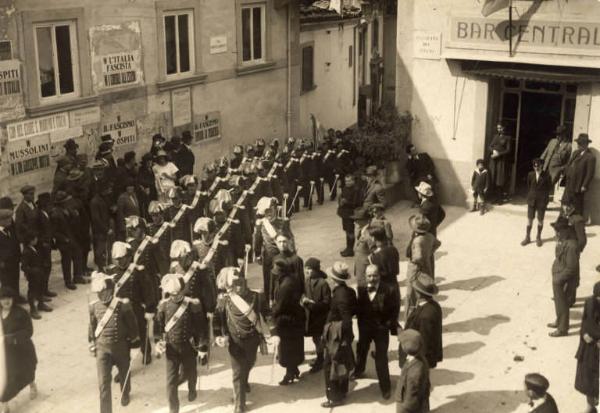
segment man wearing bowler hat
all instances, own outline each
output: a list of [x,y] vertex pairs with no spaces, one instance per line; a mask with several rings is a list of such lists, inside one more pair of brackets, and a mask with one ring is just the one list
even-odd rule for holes
[[577,212],[583,215],[584,202],[584,198],[594,177],[596,166],[596,159],[589,149],[589,143],[592,143],[587,133],[580,133],[576,140],[577,148],[573,153],[566,167],[565,173],[566,179],[565,190],[562,201],[565,202],[572,202]]
[[[420,332],[423,342],[423,354],[430,368],[435,368],[438,362],[443,361],[442,324],[442,311],[440,305],[435,301],[434,296],[438,293],[438,289],[433,280],[428,274],[420,273],[412,283],[412,289],[416,292],[417,300],[415,308],[408,316],[405,327],[407,329],[413,329]],[[401,367],[404,359],[402,351],[399,351],[399,358]]]
[[431,389],[429,374],[429,367],[427,361],[423,356],[423,339],[418,331],[412,329],[408,329],[398,334],[398,339],[401,350],[406,354],[406,361],[401,371],[401,374],[397,382],[395,396],[397,413],[426,413],[430,411],[429,406],[429,397]]

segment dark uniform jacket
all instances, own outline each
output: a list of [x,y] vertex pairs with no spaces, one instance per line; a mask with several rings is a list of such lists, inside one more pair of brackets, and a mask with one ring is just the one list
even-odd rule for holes
[[195,157],[193,151],[189,147],[185,145],[181,145],[180,149],[177,153],[173,160],[175,164],[179,170],[179,176],[193,175],[194,170]]
[[[190,210],[186,209],[181,216],[181,217],[177,222],[174,227],[169,230],[171,234],[171,242],[180,239],[189,242],[191,241],[191,224],[189,220]],[[172,222],[181,208],[173,205],[164,211],[165,221]],[[181,207],[184,205],[182,203]]]
[[[264,256],[273,257],[279,253],[275,242],[276,234],[272,234],[268,232],[262,221],[268,218],[264,218],[256,221],[253,240],[253,249],[256,257]],[[281,218],[276,218],[273,220],[269,220],[275,231],[275,233],[282,232],[287,236],[293,246],[294,244],[293,236],[291,232],[289,220],[279,219]]]
[[540,172],[539,178],[536,179],[536,171],[530,171],[527,178],[527,185],[528,189],[527,198],[527,204],[532,207],[543,207],[547,206],[552,185],[550,177],[548,173],[544,171]]
[[397,283],[397,277],[400,271],[399,264],[399,252],[394,246],[386,245],[375,250],[369,257],[370,262],[378,267],[380,275],[382,281],[389,283]]
[[347,342],[351,343],[354,337],[352,330],[352,318],[357,312],[357,299],[355,291],[346,285],[337,284],[333,289],[330,307],[326,322],[341,321],[342,323],[342,331],[343,337]]
[[17,207],[15,211],[15,226],[17,237],[21,243],[25,243],[33,237],[38,235],[39,231],[38,222],[38,215],[39,211],[35,205],[31,205],[23,201]]
[[435,300],[429,300],[424,303],[419,305],[410,313],[406,322],[405,329],[413,329],[420,332],[423,343],[423,352],[428,363],[428,366],[432,368],[436,367],[437,363],[443,360],[442,325],[442,311],[440,306]]
[[[146,292],[144,294],[150,295],[147,299],[151,301],[150,296],[153,296],[153,301],[157,303],[160,299],[160,286],[161,274],[156,261],[154,258],[154,252],[157,248],[158,244],[154,244],[148,242],[136,262],[139,265],[143,266],[144,268],[143,272],[144,276],[140,278],[141,282],[145,283],[144,288]],[[133,251],[137,251],[142,241],[132,238],[126,240],[131,246]]]
[[[184,287],[183,292],[186,296],[199,299],[201,302],[204,310],[209,313],[214,313],[217,301],[217,297],[216,286],[206,270],[197,269],[194,273],[189,281]],[[170,271],[183,275],[187,272],[178,264]]]
[[349,219],[353,214],[355,209],[361,207],[363,200],[363,195],[360,187],[357,182],[355,185],[351,187],[345,186],[342,188],[341,195],[339,198],[339,205],[337,211],[337,215],[344,219]]
[[[146,313],[155,313],[157,304],[156,292],[154,284],[145,271],[145,269],[134,269],[132,274],[121,288],[116,294],[117,297],[122,298],[126,298],[130,300],[133,307],[143,306]],[[113,276],[115,284],[119,281],[126,271],[115,267]]]
[[396,413],[426,413],[430,411],[429,406],[430,385],[429,372],[429,368],[427,362],[417,357],[407,363],[402,370],[396,386],[396,393],[395,397],[397,405]]
[[190,345],[193,339],[194,345],[201,346],[201,350],[205,350],[208,344],[209,334],[207,317],[201,303],[190,302],[178,321],[174,325],[169,332],[165,332],[166,326],[183,303],[184,297],[180,295],[162,300],[158,306],[156,317],[158,332],[163,337],[167,344],[177,349],[181,349]]
[[314,272],[305,282],[305,295],[315,303],[306,303],[305,306],[307,314],[307,319],[305,336],[321,336],[326,321],[330,306],[331,298],[331,291],[326,279],[326,275],[323,271],[319,270]]
[[364,329],[372,331],[377,330],[385,330],[396,334],[397,330],[397,323],[400,306],[400,301],[399,290],[390,284],[380,282],[378,286],[372,301],[370,299],[367,287],[358,287],[358,300],[357,313],[358,325],[360,330]]
[[[224,295],[218,302],[215,312],[215,329],[218,335],[223,336],[227,336],[232,340],[239,344],[244,340],[248,340],[257,339],[262,331],[259,333],[258,328],[253,325],[242,311],[234,304],[228,295]],[[268,309],[268,302],[264,299],[263,295],[248,289],[241,297],[255,313],[258,316],[263,315],[263,321]],[[265,328],[268,326],[263,326],[259,328]]]
[[117,349],[129,351],[128,342],[132,342],[139,338],[138,333],[138,326],[130,303],[126,300],[120,300],[113,314],[99,336],[95,338],[95,331],[98,324],[102,319],[108,309],[110,302],[106,303],[98,300],[91,303],[89,307],[90,315],[90,321],[88,335],[88,342],[95,343],[97,347],[102,347],[109,350],[113,350]]

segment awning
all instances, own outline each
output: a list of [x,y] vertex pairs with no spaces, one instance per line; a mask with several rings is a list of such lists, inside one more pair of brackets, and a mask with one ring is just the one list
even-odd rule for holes
[[468,74],[504,78],[556,83],[577,83],[600,82],[600,69],[573,67],[565,67],[541,65],[498,62],[483,61],[475,60],[461,60],[460,63],[463,72]]

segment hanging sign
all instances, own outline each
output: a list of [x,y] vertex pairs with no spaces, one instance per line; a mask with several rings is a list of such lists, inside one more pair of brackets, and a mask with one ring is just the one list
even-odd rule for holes
[[8,141],[29,137],[62,129],[67,129],[69,126],[69,118],[68,113],[60,113],[49,116],[31,119],[19,122],[12,123],[7,125]]
[[194,142],[196,143],[208,140],[218,139],[221,138],[220,112],[217,111],[207,113],[194,116],[193,130]]
[[10,175],[15,176],[39,170],[50,166],[51,145],[48,133],[31,137],[7,142],[7,159],[9,166]]
[[132,145],[137,143],[137,121],[133,118],[125,118],[119,115],[118,114],[115,118],[105,121],[102,127],[102,135],[109,134],[115,142],[113,146],[117,147],[127,145]]

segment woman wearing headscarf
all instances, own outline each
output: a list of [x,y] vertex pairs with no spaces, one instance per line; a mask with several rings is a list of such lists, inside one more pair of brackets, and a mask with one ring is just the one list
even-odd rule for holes
[[292,384],[300,375],[298,367],[304,360],[304,339],[305,313],[300,303],[303,288],[298,278],[284,260],[278,259],[274,263],[272,274],[275,280],[274,287],[274,304],[272,308],[272,315],[274,323],[273,338],[273,343],[278,344],[279,360],[280,365],[286,369],[286,373],[279,385],[285,385]]
[[33,334],[33,328],[30,316],[26,310],[13,304],[18,294],[9,287],[1,287],[0,292],[0,313],[1,317],[0,334],[3,338],[0,348],[0,377],[0,398],[0,412],[5,413],[9,412],[8,402],[12,399],[25,387],[29,385],[30,389],[30,399],[37,397],[37,388],[35,382],[35,374],[37,363],[37,358],[35,348],[31,338]]
[[584,394],[587,398],[587,408],[586,413],[596,412],[596,406],[598,405],[599,391],[599,375],[600,331],[600,281],[593,286],[593,296],[586,299],[584,306],[580,335],[580,343],[576,354],[577,364],[575,383],[575,389]]

